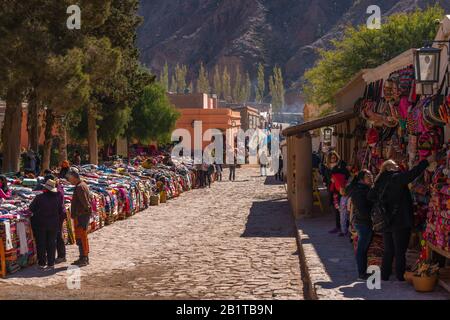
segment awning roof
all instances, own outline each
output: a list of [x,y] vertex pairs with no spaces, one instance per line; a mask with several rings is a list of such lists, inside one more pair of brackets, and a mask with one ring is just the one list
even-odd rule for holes
[[356,117],[356,113],[352,110],[342,111],[333,113],[319,119],[312,120],[296,126],[290,127],[286,129],[281,133],[286,136],[291,136],[303,133],[315,129],[333,125],[337,124]]

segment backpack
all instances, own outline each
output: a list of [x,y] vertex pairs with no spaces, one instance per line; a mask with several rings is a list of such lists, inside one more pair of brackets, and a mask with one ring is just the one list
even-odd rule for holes
[[372,224],[373,231],[376,233],[380,233],[384,232],[386,228],[390,225],[391,221],[391,217],[388,213],[384,199],[385,193],[391,181],[388,181],[384,187],[381,193],[379,194],[378,199],[373,205],[371,214]]

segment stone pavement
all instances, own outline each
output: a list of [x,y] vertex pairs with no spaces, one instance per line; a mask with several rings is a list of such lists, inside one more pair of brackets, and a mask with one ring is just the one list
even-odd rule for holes
[[369,290],[365,282],[357,281],[357,271],[353,248],[348,238],[342,238],[327,232],[334,227],[334,219],[332,215],[329,214],[319,217],[299,219],[297,222],[304,251],[310,278],[317,295],[318,299],[337,300],[357,299],[362,300],[434,300],[450,299],[450,296],[442,289],[438,287],[434,293],[418,293],[414,290],[413,286],[405,282],[402,283],[397,281],[382,282],[381,286],[381,290]]
[[[0,299],[219,299],[302,299],[303,295],[294,221],[290,213],[284,186],[276,183],[272,178],[260,178],[256,168],[237,169],[237,181],[233,183],[227,181],[215,183],[211,189],[192,191],[157,207],[153,207],[126,220],[117,222],[90,235],[91,265],[82,269],[80,290],[68,290],[66,285],[68,277],[67,264],[60,265],[53,273],[42,272],[33,267],[9,276],[4,280],[0,280]],[[77,259],[76,246],[68,246],[68,262]],[[225,169],[224,178],[229,173]]]

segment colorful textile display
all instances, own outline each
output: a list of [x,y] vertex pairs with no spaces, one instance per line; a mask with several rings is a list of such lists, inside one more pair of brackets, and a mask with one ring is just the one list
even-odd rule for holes
[[[89,186],[91,193],[91,204],[92,212],[89,227],[89,232],[94,232],[118,220],[125,219],[150,207],[152,196],[159,196],[163,193],[166,200],[179,196],[183,192],[190,190],[194,187],[195,176],[192,165],[186,160],[175,163],[169,160],[167,156],[158,155],[151,158],[133,160],[134,166],[130,166],[120,161],[99,166],[87,165],[80,167],[80,176]],[[12,193],[11,199],[0,200],[0,236],[3,241],[5,249],[7,272],[12,273],[36,263],[36,249],[30,219],[32,214],[28,209],[29,205],[36,195],[40,193],[40,184],[44,179],[41,177],[37,179],[17,178],[10,178],[9,182]],[[61,179],[60,182],[64,190],[64,195],[67,218],[63,224],[62,231],[66,244],[75,244],[74,223],[70,213],[70,202],[75,188],[68,181]]]

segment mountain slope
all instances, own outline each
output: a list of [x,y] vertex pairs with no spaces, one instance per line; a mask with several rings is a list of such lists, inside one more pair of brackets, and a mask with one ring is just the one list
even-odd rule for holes
[[237,64],[255,78],[257,64],[262,61],[269,71],[275,65],[281,65],[288,86],[295,85],[302,76],[306,69],[311,67],[317,58],[316,52],[317,48],[328,47],[330,40],[341,36],[344,28],[347,24],[357,25],[365,22],[369,16],[366,12],[369,5],[378,4],[384,17],[399,12],[405,12],[432,5],[438,2],[450,13],[450,1],[446,0],[435,1],[431,0],[282,0],[143,0],[139,12],[144,18],[144,24],[139,28],[138,44],[141,50],[141,60],[158,74],[166,61],[173,67],[177,63],[189,65],[189,78],[195,77],[201,61],[211,70],[215,65],[228,66],[232,72]]

